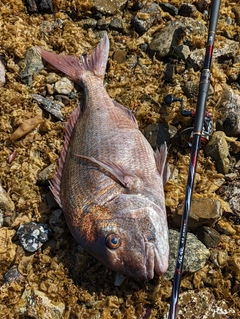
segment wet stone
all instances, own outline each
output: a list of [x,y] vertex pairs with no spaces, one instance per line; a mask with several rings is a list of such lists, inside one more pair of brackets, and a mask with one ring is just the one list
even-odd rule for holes
[[208,226],[203,226],[197,230],[197,234],[198,238],[205,246],[209,248],[212,247],[216,247],[220,243],[221,237],[219,233],[213,228],[207,227]]
[[63,78],[55,83],[54,87],[57,92],[57,93],[62,94],[69,95],[74,88],[74,86],[73,84],[68,78],[64,77]]
[[32,96],[34,100],[36,100],[41,108],[45,110],[56,117],[58,119],[62,121],[63,119],[62,113],[61,110],[61,106],[59,103],[55,102],[54,101],[37,94],[33,94]]
[[42,60],[40,56],[34,47],[30,47],[32,48],[29,48],[24,59],[19,62],[19,66],[21,69],[20,75],[23,83],[29,85],[32,83],[34,73],[38,73],[39,71],[44,69],[44,64],[43,66]]
[[38,250],[50,237],[52,231],[51,230],[46,224],[37,223],[33,222],[29,222],[29,223],[24,224],[19,227],[17,233],[21,245],[26,251],[30,252],[34,252]]
[[[210,255],[209,251],[203,243],[197,239],[197,237],[191,233],[188,233],[187,236],[185,255],[183,266],[183,273],[188,272],[193,273],[197,271],[202,268],[205,264]],[[169,266],[168,271],[163,275],[166,279],[170,280],[174,277],[176,260],[178,251],[179,232],[175,230],[169,229],[169,241],[170,249]]]
[[[205,225],[206,226],[211,226],[214,224],[221,218],[222,212],[221,204],[219,200],[212,199],[208,198],[194,198],[192,201],[189,219],[189,223],[188,226],[190,230],[196,230],[201,226]],[[183,211],[183,204],[177,208],[177,210],[176,214],[173,218],[173,221],[176,226],[180,227]]]

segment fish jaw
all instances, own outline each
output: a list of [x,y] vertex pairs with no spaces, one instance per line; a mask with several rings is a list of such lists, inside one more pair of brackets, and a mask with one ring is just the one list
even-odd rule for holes
[[[157,212],[151,207],[137,209],[132,212],[130,211],[122,217],[114,217],[110,219],[102,220],[98,221],[94,228],[95,236],[95,241],[86,246],[86,240],[78,240],[80,244],[83,243],[83,247],[91,254],[106,266],[112,270],[134,278],[138,280],[151,280],[156,272],[157,276],[165,273],[168,267],[169,248],[168,239],[168,231],[166,223],[166,218],[159,218],[159,212]],[[109,247],[107,244],[107,237],[113,235],[121,240],[120,246],[116,248]],[[79,233],[84,234],[84,229],[81,229]]]

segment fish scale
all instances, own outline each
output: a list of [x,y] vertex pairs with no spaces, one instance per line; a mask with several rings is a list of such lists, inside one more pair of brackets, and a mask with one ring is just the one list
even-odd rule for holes
[[143,280],[152,279],[155,273],[160,275],[166,271],[168,266],[169,247],[168,242],[168,231],[163,187],[169,175],[169,170],[166,161],[167,152],[166,145],[162,146],[160,150],[154,153],[150,145],[138,128],[137,122],[131,111],[110,98],[103,85],[103,80],[108,56],[109,42],[106,33],[98,46],[88,57],[84,56],[80,61],[77,57],[59,55],[37,48],[44,59],[66,74],[84,89],[84,99],[80,106],[70,117],[66,126],[66,134],[57,172],[51,184],[51,189],[57,201],[61,205],[70,231],[79,244],[107,267],[115,271]]

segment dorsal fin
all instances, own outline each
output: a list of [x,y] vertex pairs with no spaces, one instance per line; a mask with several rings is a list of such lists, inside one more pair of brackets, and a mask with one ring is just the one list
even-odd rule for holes
[[134,124],[135,122],[137,128],[138,128],[138,124],[136,119],[132,112],[128,109],[120,104],[114,100],[112,99],[113,102],[115,106],[122,110],[125,114],[126,116],[127,114],[127,117],[134,121]]
[[66,124],[65,132],[65,136],[63,146],[58,163],[58,167],[54,177],[53,178],[50,182],[50,189],[53,194],[56,201],[59,205],[61,207],[62,207],[60,194],[61,184],[62,173],[66,158],[72,133],[75,126],[76,122],[80,115],[81,111],[81,107],[80,105],[77,109],[72,112]]

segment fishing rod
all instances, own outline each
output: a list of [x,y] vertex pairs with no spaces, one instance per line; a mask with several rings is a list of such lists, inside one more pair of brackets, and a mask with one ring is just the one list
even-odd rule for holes
[[184,208],[181,225],[177,259],[173,283],[172,293],[169,314],[169,319],[176,319],[176,314],[181,278],[187,234],[188,222],[190,211],[192,195],[197,163],[198,153],[203,129],[203,125],[206,112],[206,103],[210,82],[211,75],[210,71],[216,27],[218,19],[221,0],[213,0],[212,2],[210,19],[206,49],[203,69],[201,73],[196,111],[193,134],[192,147],[189,167],[187,184],[185,196]]

